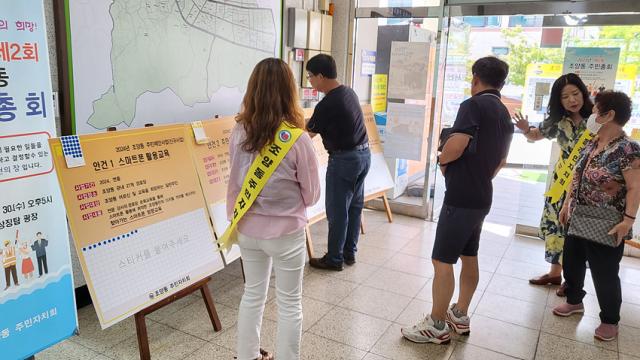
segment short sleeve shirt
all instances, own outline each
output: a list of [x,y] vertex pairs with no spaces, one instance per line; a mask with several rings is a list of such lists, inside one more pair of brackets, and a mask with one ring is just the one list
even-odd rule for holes
[[501,101],[500,94],[497,90],[488,90],[472,97],[461,104],[451,133],[461,133],[471,136],[468,147],[460,158],[448,164],[445,174],[446,189],[444,203],[455,207],[475,209],[487,209],[491,206],[493,190],[492,181],[495,172],[503,159],[507,156],[514,130],[510,115],[507,109]]
[[625,135],[614,140],[599,153],[594,155],[589,162],[590,155],[597,147],[597,141],[590,141],[583,150],[575,174],[580,175],[574,177],[572,189],[572,199],[579,201],[579,203],[591,206],[614,209],[621,213],[625,211],[627,188],[624,176],[624,172],[640,166],[640,145]]
[[310,132],[317,133],[322,136],[323,143],[327,151],[342,151],[351,150],[358,146],[368,142],[363,113],[357,96],[353,90],[347,87],[340,85],[340,86],[328,92],[325,96],[316,106],[307,127]]

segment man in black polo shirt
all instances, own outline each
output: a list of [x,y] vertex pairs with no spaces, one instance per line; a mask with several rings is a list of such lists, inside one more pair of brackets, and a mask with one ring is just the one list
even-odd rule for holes
[[[510,115],[500,98],[500,93],[508,74],[508,64],[494,57],[488,57],[477,60],[472,68],[473,77],[471,92],[473,96],[461,104],[453,128],[449,131],[439,158],[441,169],[445,177],[446,189],[444,203],[438,222],[432,255],[434,278],[432,282],[433,305],[431,314],[414,326],[401,329],[403,336],[411,341],[421,343],[448,343],[450,339],[450,328],[460,334],[467,334],[470,330],[470,321],[467,312],[479,279],[477,255],[483,222],[491,207],[493,190],[491,181],[505,163],[514,130]],[[458,301],[449,307],[454,291],[455,283],[453,267],[460,257],[462,261]]]
[[371,159],[364,119],[358,97],[353,90],[340,84],[337,80],[337,71],[334,59],[330,55],[320,54],[309,60],[306,67],[308,78],[313,88],[326,95],[316,106],[313,114],[307,125],[308,130],[312,135],[321,134],[324,145],[329,154],[328,166],[326,175],[325,204],[329,228],[328,237],[328,252],[321,258],[310,258],[310,265],[315,268],[339,271],[343,269],[343,264],[354,265],[360,228],[361,214],[364,203],[364,181],[370,167]]

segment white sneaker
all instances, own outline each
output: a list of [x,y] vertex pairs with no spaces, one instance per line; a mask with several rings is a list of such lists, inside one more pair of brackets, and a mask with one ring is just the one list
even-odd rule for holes
[[457,304],[452,304],[450,308],[447,311],[446,322],[457,334],[462,335],[468,335],[470,332],[470,318],[466,315],[459,317],[456,316],[453,310]]
[[445,323],[444,329],[440,330],[435,327],[435,324],[430,315],[428,315],[416,325],[409,327],[402,327],[401,332],[404,338],[415,343],[424,343],[447,344],[449,343],[451,338],[449,326]]

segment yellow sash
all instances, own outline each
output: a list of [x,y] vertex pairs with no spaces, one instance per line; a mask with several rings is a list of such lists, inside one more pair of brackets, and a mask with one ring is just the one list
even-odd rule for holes
[[580,153],[588,141],[592,139],[594,136],[589,130],[585,130],[574,147],[568,158],[566,160],[560,159],[556,165],[555,170],[557,178],[545,194],[546,197],[551,197],[550,201],[552,204],[557,202],[561,199],[563,194],[567,191],[572,180],[574,169],[579,158]]
[[275,170],[279,165],[296,141],[302,135],[303,130],[298,128],[292,127],[283,122],[278,129],[274,140],[272,144],[267,144],[253,162],[246,175],[241,189],[235,202],[232,219],[224,234],[217,240],[221,250],[228,250],[237,240],[237,224],[246,213],[262,190]]

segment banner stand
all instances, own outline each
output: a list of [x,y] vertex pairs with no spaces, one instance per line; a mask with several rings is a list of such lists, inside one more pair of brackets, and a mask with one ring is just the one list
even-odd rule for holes
[[[314,258],[314,251],[311,233],[310,226],[326,218],[326,211],[321,214],[317,215],[309,220],[306,229],[306,237],[307,251],[309,258]],[[382,199],[388,220],[389,224],[393,222],[393,217],[386,193],[386,190],[380,192],[371,194],[371,195],[365,197],[364,201],[365,203],[372,200],[380,198]],[[361,218],[361,233],[365,235],[364,212]]]

